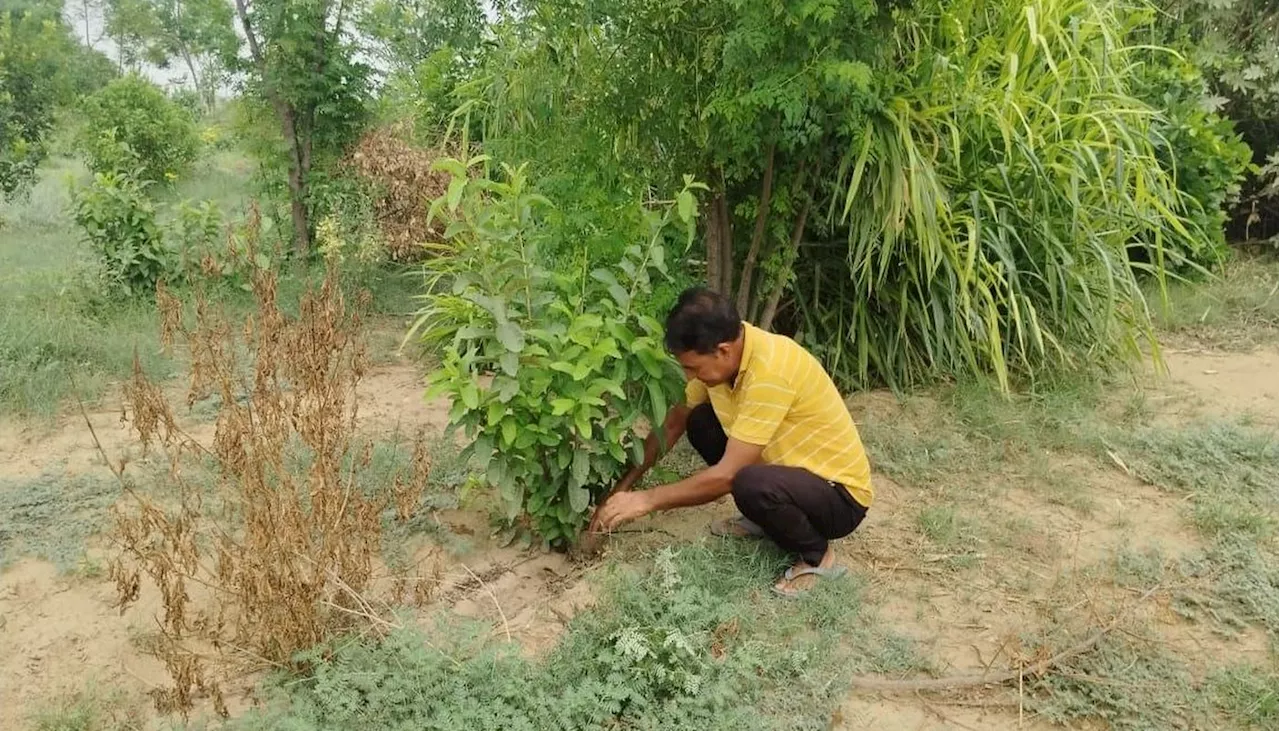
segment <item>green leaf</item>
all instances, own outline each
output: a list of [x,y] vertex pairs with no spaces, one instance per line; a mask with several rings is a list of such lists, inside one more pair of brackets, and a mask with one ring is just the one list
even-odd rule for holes
[[589,362],[583,361],[574,366],[570,374],[574,381],[579,382],[583,381],[594,370],[592,364]]
[[508,418],[501,422],[501,430],[503,443],[509,446],[513,445],[517,437],[518,426],[513,418]]
[[496,389],[499,401],[505,404],[510,402],[519,391],[520,387],[518,381],[513,379],[500,376],[494,380],[493,387]]
[[665,419],[667,412],[667,401],[660,382],[656,380],[647,381],[647,385],[653,410],[654,428],[656,429],[661,428],[661,423]]
[[580,514],[586,511],[590,503],[590,494],[588,490],[583,487],[570,487],[568,490],[568,498],[569,506],[574,513]]
[[589,474],[590,463],[589,454],[583,449],[579,448],[574,452],[571,470],[571,487],[580,487],[586,484]]
[[498,400],[489,401],[487,412],[487,424],[492,427],[500,422],[506,410],[505,404]]
[[449,184],[446,195],[446,203],[451,211],[456,211],[468,180],[466,177],[455,177]]
[[582,438],[587,439],[591,438],[592,432],[592,425],[590,419],[590,412],[584,407],[577,411],[576,416],[576,425],[578,433]]
[[507,375],[516,376],[519,368],[519,352],[508,351],[499,358],[500,367]]
[[656,379],[662,379],[664,375],[663,370],[662,363],[658,358],[654,356],[650,350],[642,349],[635,353],[645,371],[652,377]]
[[629,307],[631,299],[630,295],[624,288],[617,284],[607,286],[608,291],[620,308],[625,310]]
[[617,462],[622,463],[626,462],[627,456],[625,451],[619,442],[615,440],[611,440],[607,442],[608,446],[607,448],[609,453]]
[[561,416],[573,410],[577,405],[576,400],[565,398],[558,398],[551,401],[552,413],[553,416]]
[[686,190],[680,192],[677,196],[677,209],[680,219],[687,224],[691,222],[695,211],[695,200],[693,195],[690,191]]
[[524,333],[518,325],[508,320],[498,323],[495,334],[497,338],[508,351],[514,353],[518,353],[524,348],[525,340]]
[[479,404],[479,394],[475,382],[468,382],[463,384],[460,390],[460,395],[463,405],[469,410],[473,410],[477,408]]

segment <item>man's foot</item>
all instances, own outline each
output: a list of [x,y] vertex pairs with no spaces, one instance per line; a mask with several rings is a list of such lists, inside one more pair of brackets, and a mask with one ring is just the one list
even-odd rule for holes
[[710,531],[714,536],[743,538],[759,538],[764,536],[763,530],[758,525],[744,517],[740,516],[736,518],[727,518],[712,523]]
[[833,551],[829,547],[817,567],[802,560],[790,567],[781,579],[773,586],[773,591],[780,595],[790,597],[797,596],[806,592],[812,588],[820,578],[833,578],[843,575],[845,570],[843,566],[836,566]]

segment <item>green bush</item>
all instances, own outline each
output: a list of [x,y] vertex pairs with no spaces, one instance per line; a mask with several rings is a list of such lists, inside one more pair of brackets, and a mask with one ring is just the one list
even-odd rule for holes
[[[611,487],[629,463],[628,447],[639,462],[644,442],[634,431],[642,419],[659,424],[682,389],[679,373],[663,349],[661,325],[638,307],[657,276],[666,276],[664,240],[671,230],[692,224],[695,204],[689,180],[674,204],[644,211],[649,239],[631,245],[615,267],[565,274],[549,272],[538,255],[545,231],[539,227],[538,212],[551,206],[548,200],[528,189],[524,170],[503,166],[505,182],[470,176],[461,162],[452,159],[439,164],[454,176],[446,194],[432,206],[433,213],[446,213],[450,288],[430,291],[414,327],[428,343],[443,347],[442,366],[430,376],[431,394],[451,396],[450,422],[475,440],[467,450],[485,472],[486,482],[500,492],[509,522],[523,515],[536,533],[556,545],[570,541],[584,524],[588,507]],[[439,272],[441,260],[428,265]]]
[[197,157],[199,141],[193,120],[187,111],[171,100],[155,85],[137,76],[128,76],[114,81],[85,100],[83,111],[83,126],[78,137],[78,145],[91,169],[99,173],[126,171],[137,180],[158,183],[170,182],[189,168]]
[[1206,81],[1194,65],[1168,52],[1153,52],[1132,83],[1134,94],[1164,114],[1153,122],[1152,131],[1158,157],[1165,168],[1171,171],[1186,204],[1188,217],[1216,245],[1195,253],[1194,262],[1203,265],[1217,264],[1226,251],[1225,226],[1229,209],[1239,198],[1242,180],[1251,167],[1251,150],[1235,131],[1231,121],[1210,110],[1211,95]]
[[146,183],[140,183],[124,172],[96,173],[91,184],[75,191],[73,195],[73,218],[83,230],[83,236],[99,257],[109,283],[129,295],[148,295],[153,292],[157,282],[173,270],[175,263],[171,250],[165,244],[161,230],[156,221],[154,206],[145,191]]

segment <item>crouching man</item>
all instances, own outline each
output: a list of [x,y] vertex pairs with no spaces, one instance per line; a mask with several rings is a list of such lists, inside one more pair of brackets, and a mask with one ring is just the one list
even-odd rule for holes
[[[731,493],[741,516],[711,526],[716,535],[766,537],[796,558],[774,587],[776,593],[791,596],[809,589],[818,578],[841,575],[845,567],[836,565],[829,541],[849,535],[862,521],[873,498],[868,461],[853,420],[832,380],[816,359],[795,341],[743,323],[730,300],[705,288],[685,290],[666,320],[665,344],[687,374],[686,403],[671,408],[664,425],[665,440],[659,441],[657,431],[646,440],[644,461],[623,478],[617,491],[600,507],[596,526],[605,531],[656,511],[705,504]],[[683,434],[709,466],[681,481],[647,490],[629,491],[659,457],[659,444],[673,445]]]

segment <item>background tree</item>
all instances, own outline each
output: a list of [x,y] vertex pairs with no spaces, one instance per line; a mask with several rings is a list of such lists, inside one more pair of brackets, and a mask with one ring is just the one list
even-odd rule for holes
[[102,55],[78,43],[62,15],[62,3],[54,1],[14,2],[0,2],[0,195],[10,195],[26,188],[34,178],[37,166],[45,156],[45,141],[55,122],[55,113],[60,106],[69,106],[82,94],[89,93],[109,80],[113,71]]
[[351,9],[343,0],[236,0],[236,10],[249,50],[249,62],[244,66],[248,79],[245,92],[268,103],[279,124],[283,142],[295,249],[302,256],[310,251],[314,225],[310,209],[309,182],[317,160],[332,159],[339,155],[364,127],[370,93],[368,66],[355,60],[356,48],[348,35]]
[[224,79],[227,60],[235,57],[240,42],[233,27],[234,13],[231,5],[223,0],[109,0],[107,7],[107,22],[115,37],[124,39],[132,56],[164,70],[179,61],[188,72],[191,85],[200,93],[206,108],[212,108],[217,90]]

